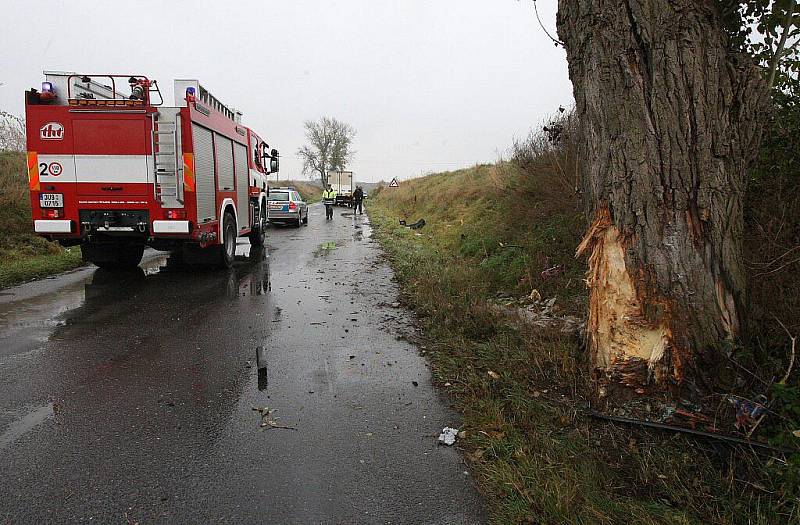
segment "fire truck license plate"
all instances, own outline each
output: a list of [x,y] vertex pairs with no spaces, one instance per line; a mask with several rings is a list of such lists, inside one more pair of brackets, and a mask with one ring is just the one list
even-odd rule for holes
[[58,208],[63,207],[63,194],[57,193],[41,193],[39,197],[40,199],[40,208]]

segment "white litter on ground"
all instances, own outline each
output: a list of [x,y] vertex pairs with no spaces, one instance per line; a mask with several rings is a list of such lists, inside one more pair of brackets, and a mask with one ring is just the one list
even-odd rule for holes
[[449,446],[453,445],[455,443],[458,433],[458,429],[453,428],[449,427],[445,427],[440,434],[438,438],[439,443]]

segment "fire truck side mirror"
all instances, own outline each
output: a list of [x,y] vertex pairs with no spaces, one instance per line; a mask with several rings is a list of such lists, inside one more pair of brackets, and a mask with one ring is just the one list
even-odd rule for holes
[[268,168],[267,174],[276,173],[279,171],[279,154],[277,150],[273,149],[269,150],[267,145],[263,143],[262,158],[261,156],[262,163],[265,167],[267,164],[267,160],[269,160]]

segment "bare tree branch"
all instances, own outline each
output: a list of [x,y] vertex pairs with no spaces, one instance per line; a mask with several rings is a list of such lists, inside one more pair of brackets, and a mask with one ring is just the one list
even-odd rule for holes
[[774,84],[776,72],[782,54],[783,54],[787,38],[791,28],[795,5],[795,0],[788,0],[787,15],[783,32],[769,68],[769,74],[767,86],[767,92],[771,91]]
[[0,110],[0,151],[25,151],[26,145],[25,120],[20,117],[4,111]]

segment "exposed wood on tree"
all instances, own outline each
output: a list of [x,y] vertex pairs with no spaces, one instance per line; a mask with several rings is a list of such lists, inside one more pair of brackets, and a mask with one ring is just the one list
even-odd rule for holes
[[741,334],[745,307],[745,277],[741,257],[745,169],[757,151],[760,129],[758,116],[766,101],[766,89],[752,60],[730,52],[713,2],[685,0],[559,0],[558,34],[565,43],[581,135],[582,180],[588,217],[593,220],[578,251],[589,256],[590,313],[586,336],[594,365],[602,377],[633,388],[648,386],[662,390],[681,385],[702,388],[717,361],[714,349]]

